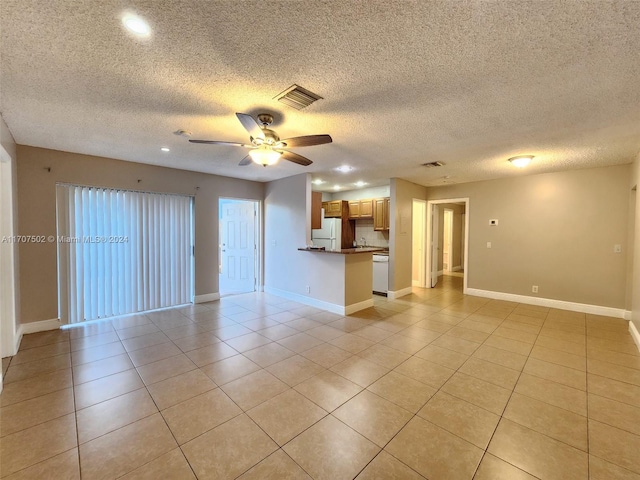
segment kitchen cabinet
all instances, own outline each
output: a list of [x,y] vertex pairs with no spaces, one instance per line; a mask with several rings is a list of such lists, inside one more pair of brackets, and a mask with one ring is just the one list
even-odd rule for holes
[[349,201],[349,219],[369,218],[373,218],[373,200],[367,199],[369,200],[361,200]]
[[321,229],[322,213],[322,192],[312,192],[311,215],[311,229]]
[[373,207],[374,230],[377,231],[388,231],[390,226],[390,199],[388,198],[373,199]]
[[348,208],[346,201],[338,200],[323,202],[321,207],[324,208],[324,214],[325,218],[337,218],[342,217],[343,211],[343,202],[345,205],[345,209]]

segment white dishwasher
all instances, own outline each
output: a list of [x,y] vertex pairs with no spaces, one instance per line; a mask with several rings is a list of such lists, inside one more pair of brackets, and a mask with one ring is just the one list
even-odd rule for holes
[[373,253],[373,292],[387,296],[388,286],[388,263],[389,259],[388,254],[377,254]]

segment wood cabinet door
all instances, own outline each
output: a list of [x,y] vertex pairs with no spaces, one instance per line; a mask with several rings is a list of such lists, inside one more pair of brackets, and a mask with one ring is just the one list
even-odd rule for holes
[[321,213],[322,205],[322,192],[312,192],[311,218],[311,229],[320,229],[321,227],[322,211]]
[[360,201],[349,201],[349,218],[351,219],[360,218],[361,216],[361,212]]
[[373,201],[371,200],[361,200],[359,203],[359,218],[373,218]]
[[374,230],[379,231],[384,230],[385,222],[384,213],[384,209],[385,199],[374,199],[374,209],[373,213],[374,223]]
[[322,205],[325,211],[325,218],[334,218],[342,216],[342,201],[336,201],[323,202]]
[[389,230],[390,228],[390,198],[385,198],[384,201],[383,210],[384,222],[384,230]]

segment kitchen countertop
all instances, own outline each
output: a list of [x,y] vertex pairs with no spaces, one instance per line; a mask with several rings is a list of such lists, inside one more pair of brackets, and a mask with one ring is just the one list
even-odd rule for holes
[[340,254],[358,254],[365,253],[384,252],[388,252],[388,250],[384,248],[374,247],[357,247],[355,248],[351,248],[336,250],[320,250],[305,248],[299,248],[298,251],[303,251],[319,253]]

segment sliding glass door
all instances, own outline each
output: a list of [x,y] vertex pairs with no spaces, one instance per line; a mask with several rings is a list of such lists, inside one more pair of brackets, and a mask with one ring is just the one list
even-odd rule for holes
[[188,303],[193,300],[193,197],[70,185],[57,185],[59,306],[61,322],[70,324]]

